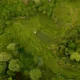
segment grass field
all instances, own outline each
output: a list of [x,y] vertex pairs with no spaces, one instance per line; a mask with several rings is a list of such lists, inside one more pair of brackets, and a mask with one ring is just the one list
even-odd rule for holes
[[[47,16],[40,13],[38,13],[34,16],[28,17],[20,17],[14,18],[10,21],[11,23],[11,25],[7,26],[5,29],[4,33],[1,35],[0,36],[0,52],[5,51],[6,51],[6,49],[5,44],[6,46],[11,42],[19,43],[21,47],[23,47],[26,53],[27,53],[31,52],[35,57],[35,55],[42,58],[44,64],[55,74],[56,74],[58,78],[61,75],[67,78],[72,80],[72,78],[76,78],[76,80],[80,80],[80,71],[79,71],[71,66],[63,65],[58,64],[59,60],[58,56],[54,53],[55,51],[56,50],[52,51],[51,48],[52,45],[58,46],[57,45],[60,41],[61,43],[63,39],[65,40],[67,40],[63,38],[69,36],[70,31],[74,29],[74,27],[80,23],[80,1],[76,1],[70,2],[69,0],[63,1],[65,0],[61,0],[59,1],[58,1],[53,9],[53,16],[51,18]],[[25,59],[26,57],[26,55],[22,55],[24,59],[23,60],[26,64],[27,59]],[[2,46],[3,45],[5,46]]]
[[[61,37],[63,37],[66,35],[63,33],[66,33],[66,30],[70,27],[66,27],[66,28],[63,26],[57,26],[60,24],[56,24],[53,20],[51,20],[47,17],[43,15],[39,14],[37,15],[27,19],[26,18],[24,19],[19,18],[13,19],[12,24],[12,26],[7,27],[5,31],[5,35],[6,34],[13,38],[15,42],[21,43],[19,44],[23,47],[24,47],[26,52],[29,51],[31,51],[34,55],[41,56],[43,60],[44,63],[51,69],[53,73],[57,74],[61,74],[69,78],[74,78],[74,76],[78,79],[80,79],[79,75],[80,73],[80,72],[79,72],[76,70],[72,69],[72,71],[68,70],[66,70],[66,68],[62,66],[62,67],[56,62],[58,61],[56,57],[52,55],[56,55],[47,48],[51,46],[51,44],[55,44],[56,46],[56,41],[59,41]],[[36,31],[36,34],[33,32]]]

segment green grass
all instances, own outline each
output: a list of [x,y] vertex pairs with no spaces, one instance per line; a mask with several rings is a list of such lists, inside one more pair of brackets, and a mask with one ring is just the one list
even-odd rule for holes
[[[14,42],[18,43],[23,47],[26,52],[27,53],[31,53],[35,56],[40,56],[43,60],[43,61],[50,70],[57,75],[62,75],[68,78],[74,78],[74,77],[78,80],[80,80],[80,75],[79,77],[80,72],[80,71],[79,71],[71,66],[68,66],[60,65],[57,63],[59,59],[58,59],[57,55],[50,50],[51,45],[57,45],[58,43],[63,41],[62,39],[66,40],[63,38],[69,36],[69,31],[75,29],[75,26],[80,24],[80,1],[64,0],[60,0],[54,5],[53,10],[54,8],[53,13],[52,19],[49,17],[40,13],[38,13],[34,16],[28,17],[23,19],[19,17],[15,18],[10,21],[12,21],[12,25],[7,26],[3,34],[2,35],[3,29],[0,30],[1,35],[0,36],[0,52],[5,51],[6,51],[6,47],[10,42]],[[25,58],[22,61],[22,62],[27,64],[27,60],[25,55],[21,55],[21,58]],[[49,6],[48,2],[47,0],[43,0],[46,1],[47,1],[47,5],[45,2],[46,6],[43,7],[45,8],[50,8],[47,6]],[[5,10],[3,9],[0,10],[3,11],[7,10],[8,9],[7,8],[11,6],[11,2],[10,4],[9,2],[10,6],[6,6],[6,8]],[[9,16],[8,11],[7,12],[7,14],[5,16],[6,18],[8,14]],[[34,35],[34,31],[37,31],[36,35],[35,33]],[[3,0],[2,2],[6,4]],[[23,13],[26,12],[24,8],[24,12]],[[17,10],[13,10],[14,12]],[[23,9],[22,7],[21,11],[22,13],[22,8]],[[20,6],[21,5],[17,6],[20,7]],[[16,4],[15,7],[17,4],[16,2]],[[16,14],[18,15],[17,12]],[[3,20],[2,16],[1,17]],[[24,7],[26,7],[25,5]],[[33,63],[32,61],[31,63]],[[15,4],[15,1],[14,2]],[[1,6],[2,8],[2,5]],[[11,10],[12,12],[12,9]],[[25,67],[26,69],[26,66]]]
[[[56,45],[58,41],[59,43],[62,37],[67,36],[67,31],[71,29],[73,29],[73,26],[74,28],[76,24],[80,21],[79,17],[80,17],[79,5],[80,1],[75,4],[73,3],[75,2],[70,2],[68,1],[66,2],[62,0],[61,2],[58,2],[55,6],[53,13],[54,13],[52,18],[55,20],[53,20],[45,15],[39,14],[38,14],[35,16],[33,16],[29,18],[21,19],[20,17],[16,18],[15,17],[12,21],[12,25],[8,26],[5,30],[5,33],[4,34],[0,36],[0,53],[2,50],[3,52],[5,48],[4,46],[2,47],[3,44],[8,45],[9,42],[10,44],[10,40],[8,39],[12,38],[14,42],[19,43],[23,48],[24,46],[24,48],[27,53],[30,52],[34,55],[41,56],[43,60],[43,61],[49,69],[51,69],[53,73],[57,74],[58,75],[60,74],[66,76],[68,78],[72,78],[76,77],[77,80],[79,79],[80,80],[79,73],[80,75],[80,72],[70,66],[71,67],[65,66],[67,67],[62,66],[57,63],[58,59],[56,55],[57,54],[55,54],[48,49],[52,44]],[[37,31],[36,35],[35,33],[34,35],[34,31]],[[24,60],[23,61],[24,63]]]
[[[37,37],[34,33],[35,28],[38,30],[40,30],[41,27],[45,27],[43,26],[39,23],[39,15],[36,16],[29,19],[23,19],[25,20],[18,19],[14,19],[13,24],[13,25],[7,28],[5,32],[5,33],[9,32],[10,34],[14,39],[14,41],[19,43],[24,47],[26,52],[30,51],[35,55],[43,56],[42,57],[46,65],[53,69],[54,73],[57,73],[55,72],[59,70],[57,69],[56,68],[58,67],[56,63],[56,61],[52,55],[51,56],[51,52],[47,49],[47,44],[43,44],[45,43],[41,41],[43,40],[39,40],[41,39]],[[53,64],[51,62],[52,60]]]
[[54,43],[53,40],[54,42],[53,37],[49,36],[49,35],[42,31],[37,31],[36,36],[44,43],[50,45]]
[[[31,51],[33,54],[34,55],[41,56],[43,60],[43,61],[46,65],[47,66],[51,69],[53,73],[60,74],[62,74],[68,77],[69,78],[73,78],[71,77],[76,76],[78,79],[79,77],[80,72],[75,71],[77,70],[74,71],[74,68],[72,71],[68,70],[64,69],[66,68],[61,68],[59,64],[57,63],[58,59],[54,56],[53,57],[54,53],[53,53],[47,48],[50,47],[51,42],[52,44],[56,44],[56,40],[60,41],[60,38],[66,35],[62,33],[66,33],[66,30],[68,29],[65,29],[70,27],[63,28],[65,27],[63,26],[58,26],[55,22],[51,20],[47,17],[43,15],[39,14],[35,16],[27,19],[23,19],[19,18],[13,19],[12,23],[13,23],[12,25],[6,28],[5,33],[5,34],[9,33],[10,37],[12,37],[13,38],[15,42],[20,43],[21,46],[24,47],[24,48],[26,52],[30,51],[29,52]],[[34,34],[35,29],[37,31],[42,31],[36,34]],[[40,38],[44,38],[43,37],[47,39],[42,39]]]

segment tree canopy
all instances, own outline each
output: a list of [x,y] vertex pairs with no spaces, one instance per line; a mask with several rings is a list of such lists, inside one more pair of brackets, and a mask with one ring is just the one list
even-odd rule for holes
[[9,66],[9,70],[16,72],[19,72],[21,69],[21,64],[19,60],[20,59],[12,59],[10,62],[8,68]]
[[78,63],[80,60],[80,54],[78,52],[74,52],[70,57],[71,60],[76,60]]
[[12,57],[12,55],[6,52],[1,52],[0,55],[0,61],[9,61]]
[[7,48],[9,50],[15,50],[16,48],[16,43],[12,43],[8,45]]
[[30,72],[30,76],[32,80],[38,80],[42,75],[41,71],[39,70],[41,69],[36,68],[34,70],[33,68]]

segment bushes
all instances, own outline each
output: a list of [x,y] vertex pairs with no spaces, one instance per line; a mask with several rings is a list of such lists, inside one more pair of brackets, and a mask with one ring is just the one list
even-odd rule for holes
[[9,63],[9,70],[13,71],[14,72],[19,72],[21,69],[21,62],[17,59],[12,59]]
[[0,62],[0,75],[5,73],[6,68],[7,66],[6,67],[6,62]]
[[44,0],[46,1],[40,0],[35,0],[31,1],[33,0],[27,1],[28,4],[27,5],[23,3],[25,2],[21,0],[13,0],[15,1],[7,0],[1,0],[0,7],[0,16],[1,24],[3,21],[3,24],[6,24],[8,19],[9,20],[10,20],[15,17],[24,16],[28,17],[32,15],[35,15],[38,11],[43,13],[44,14],[49,15],[47,16],[51,16],[53,11],[54,1],[56,0],[53,0],[50,2],[47,0],[48,1]]
[[34,3],[39,3],[41,1],[39,0],[33,0],[36,2]]
[[[32,12],[34,13],[35,11],[35,6],[33,2],[34,1],[30,1],[28,5],[27,5],[21,2],[23,1],[19,0],[13,0],[15,1],[7,0],[1,0],[1,2],[0,7],[1,5],[0,9],[1,13],[0,14],[0,19],[9,20],[13,18],[13,17],[24,16],[28,16],[27,13],[30,15],[33,15]],[[4,9],[3,7],[4,5]],[[33,6],[34,6],[34,7],[33,8]]]
[[14,50],[15,52],[16,48],[16,43],[12,43],[8,45],[7,48],[9,50]]
[[39,79],[42,75],[41,71],[39,70],[41,69],[32,69],[30,72],[30,76],[32,80],[39,80]]
[[4,62],[9,61],[12,57],[12,55],[8,53],[4,52],[3,52],[1,53],[0,54],[0,61]]
[[71,54],[70,57],[71,60],[76,60],[78,63],[80,60],[80,54],[77,52],[75,52]]
[[[25,74],[23,75],[26,79],[26,74],[27,74],[27,78],[30,78],[31,75],[31,79],[35,78],[36,79],[40,78],[41,76],[41,71],[38,69],[32,69],[36,66],[34,65],[38,66],[38,65],[34,63],[33,59],[33,55],[30,53],[31,54],[27,53],[25,55],[25,51],[20,49],[22,49],[22,48],[16,45],[18,44],[15,43],[11,43],[6,46],[6,49],[7,47],[6,52],[1,52],[0,55],[0,75],[4,75],[2,76],[7,75],[6,78],[7,79],[9,80],[14,78],[13,77],[15,78],[16,74],[19,72],[22,73],[20,72],[24,73],[25,71]],[[26,72],[27,70],[27,73]],[[29,73],[30,71],[30,74]]]
[[[15,73],[10,73],[12,70],[13,72],[16,71],[16,72],[20,71],[20,67],[21,69],[20,65],[20,61],[16,58],[18,58],[17,54],[16,56],[12,56],[16,53],[14,53],[17,49],[16,48],[18,47],[14,46],[17,44],[13,43],[10,43],[12,44],[9,44],[6,50],[6,52],[1,52],[0,55],[0,75],[3,75],[12,76],[14,75],[11,75]],[[15,61],[14,59],[15,57]],[[8,49],[8,50],[7,51],[7,49]],[[9,50],[10,50],[10,51],[9,52]],[[13,53],[13,54],[12,55],[12,53]],[[8,66],[9,66],[9,67],[8,68]],[[9,72],[9,70],[10,70],[10,71]]]
[[28,4],[27,5],[22,2],[22,0],[12,0],[14,1],[10,0],[1,0],[0,3],[0,34],[2,34],[7,26],[9,26],[10,23],[8,24],[6,23],[10,21],[11,22],[12,19],[18,17],[24,17],[25,15],[26,18],[30,16],[32,16],[36,14],[36,5],[34,1],[32,0],[28,1]]
[[[60,48],[59,53],[62,53],[62,56],[64,56],[68,58],[72,61],[76,61],[73,63],[79,62],[80,60],[80,42],[79,38],[80,40],[79,35],[80,35],[79,30],[79,26],[77,26],[74,28],[73,29],[69,34],[70,34],[69,37],[68,36],[66,42],[62,43],[64,44],[58,45],[60,46],[59,50]],[[62,49],[61,46],[64,46]],[[72,64],[72,63],[71,62],[71,64]]]
[[41,0],[40,7],[39,5],[38,11],[44,13],[42,14],[46,14],[48,16],[52,16],[53,9],[54,5],[54,0],[52,0],[50,3],[48,0],[44,1]]

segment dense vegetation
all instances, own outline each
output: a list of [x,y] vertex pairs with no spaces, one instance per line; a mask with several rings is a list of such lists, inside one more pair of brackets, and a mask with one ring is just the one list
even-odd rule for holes
[[80,26],[80,9],[79,7],[80,1],[76,0],[0,0],[0,80],[80,80],[80,75],[79,77],[80,71]]

